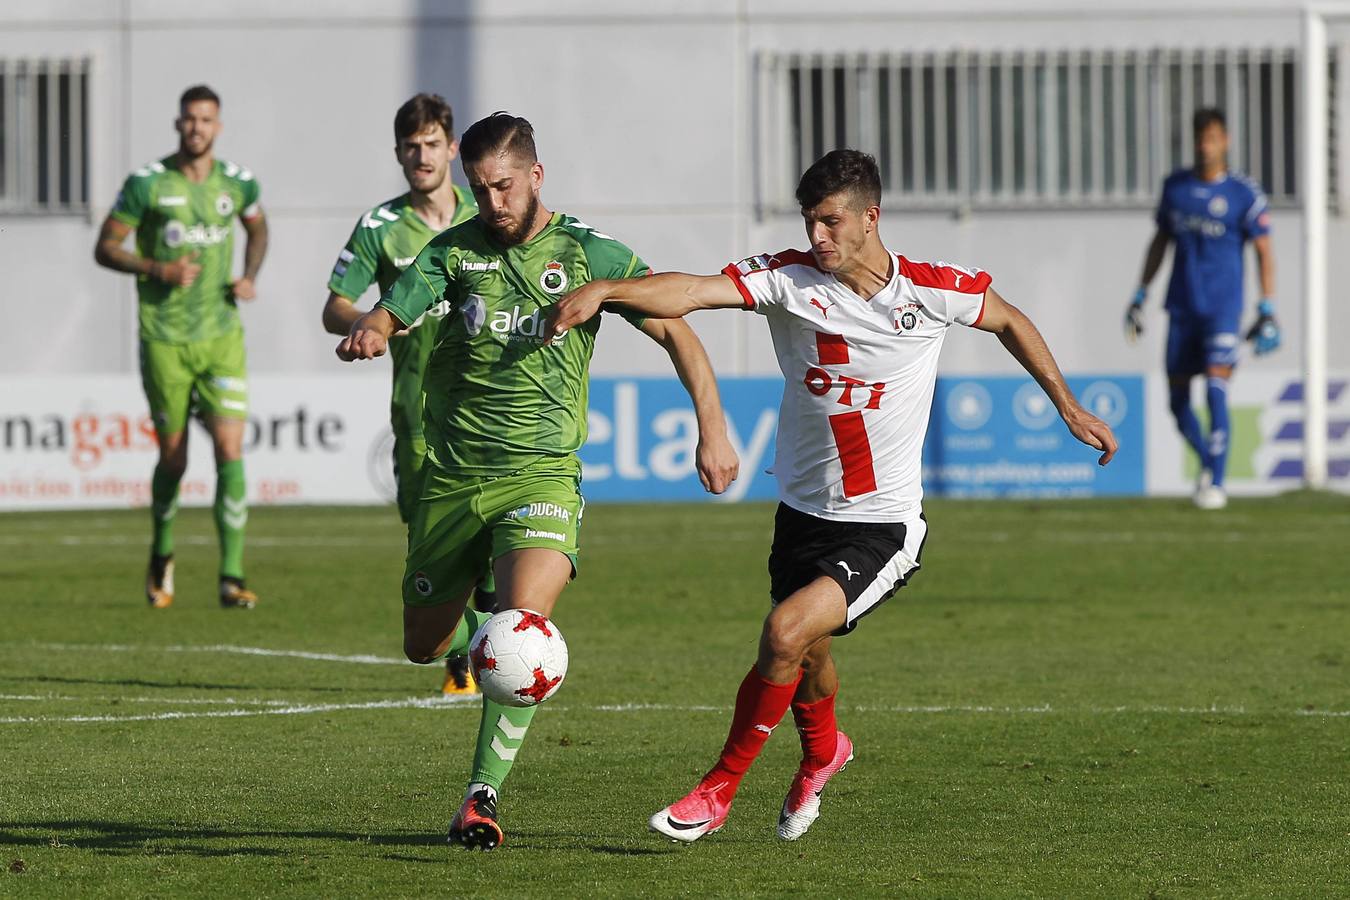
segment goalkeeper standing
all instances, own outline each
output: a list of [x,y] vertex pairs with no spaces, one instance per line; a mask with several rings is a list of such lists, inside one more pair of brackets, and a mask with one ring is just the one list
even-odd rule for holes
[[[1166,356],[1171,408],[1181,434],[1199,457],[1201,471],[1193,499],[1198,508],[1213,510],[1227,505],[1224,481],[1230,434],[1227,388],[1239,355],[1243,301],[1243,248],[1249,241],[1256,250],[1261,290],[1257,319],[1246,335],[1259,356],[1277,349],[1281,333],[1274,316],[1274,267],[1267,199],[1257,183],[1227,168],[1229,137],[1222,111],[1205,107],[1194,114],[1195,167],[1176,171],[1165,180],[1156,217],[1157,231],[1147,251],[1141,282],[1126,314],[1126,334],[1133,341],[1143,332],[1142,310],[1148,285],[1160,267],[1169,243],[1176,247],[1165,305],[1170,317]],[[1204,435],[1190,402],[1191,379],[1202,374],[1206,377],[1210,422],[1208,436]]]

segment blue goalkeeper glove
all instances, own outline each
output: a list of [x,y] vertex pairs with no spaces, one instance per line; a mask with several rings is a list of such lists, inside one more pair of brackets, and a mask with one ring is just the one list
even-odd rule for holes
[[1135,343],[1143,332],[1143,307],[1146,297],[1146,289],[1141,285],[1137,290],[1126,312],[1124,325],[1126,338],[1129,343]]
[[1281,335],[1280,328],[1274,316],[1274,307],[1273,302],[1269,297],[1261,300],[1257,307],[1258,317],[1246,336],[1247,340],[1251,341],[1258,356],[1267,354],[1277,349],[1280,344]]

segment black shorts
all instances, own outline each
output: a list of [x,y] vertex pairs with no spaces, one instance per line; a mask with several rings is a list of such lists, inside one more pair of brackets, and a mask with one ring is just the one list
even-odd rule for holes
[[834,634],[845,634],[853,630],[858,620],[886,600],[919,569],[922,550],[927,533],[926,519],[902,523],[876,523],[832,521],[804,513],[780,503],[776,512],[774,537],[768,563],[772,603],[776,605],[823,574],[833,578],[844,592],[847,604],[847,622]]

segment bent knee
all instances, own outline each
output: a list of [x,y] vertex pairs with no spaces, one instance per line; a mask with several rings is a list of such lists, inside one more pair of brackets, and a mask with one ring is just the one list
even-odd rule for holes
[[808,642],[801,629],[791,622],[782,617],[771,616],[765,623],[762,635],[763,648],[774,660],[784,663],[801,664],[808,648]]
[[410,637],[405,637],[403,650],[406,657],[412,663],[423,665],[435,662],[441,655],[439,647],[428,645],[425,641]]

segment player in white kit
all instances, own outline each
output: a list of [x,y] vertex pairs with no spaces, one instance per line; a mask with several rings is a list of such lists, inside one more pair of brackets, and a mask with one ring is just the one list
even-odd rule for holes
[[631,280],[591,282],[558,303],[551,321],[556,334],[591,318],[605,304],[616,304],[651,317],[678,317],[699,309],[743,308],[766,316],[784,381],[774,469],[780,494],[769,566],[773,607],[764,623],[758,658],[739,689],[730,733],[718,761],[690,794],[650,818],[651,829],[686,843],[722,828],[740,780],[790,706],[802,743],[803,757],[779,817],[778,836],[797,840],[817,818],[823,786],[853,757],[853,743],[836,725],[833,702],[839,685],[830,651],[832,636],[846,634],[917,571],[928,529],[922,513],[921,458],[941,348],[949,325],[958,324],[992,332],[1044,389],[1073,435],[1109,462],[1118,445],[1109,427],[1078,404],[1034,323],[992,289],[987,272],[943,263],[917,263],[887,250],[879,236],[881,183],[874,158],[856,150],[835,150],[813,164],[801,178],[797,193],[812,249],[749,257],[709,277],[672,273]]

